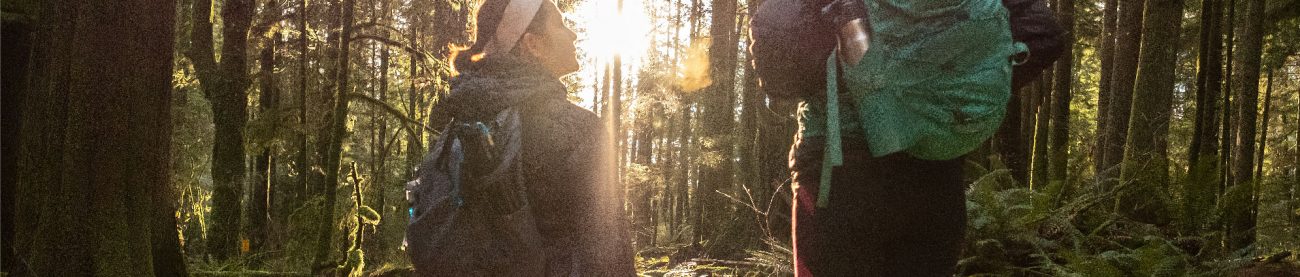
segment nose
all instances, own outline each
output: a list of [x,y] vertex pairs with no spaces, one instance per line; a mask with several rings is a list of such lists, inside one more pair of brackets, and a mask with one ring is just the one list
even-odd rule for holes
[[561,34],[568,41],[572,42],[576,42],[576,41],[578,37],[575,31],[573,31],[566,23]]

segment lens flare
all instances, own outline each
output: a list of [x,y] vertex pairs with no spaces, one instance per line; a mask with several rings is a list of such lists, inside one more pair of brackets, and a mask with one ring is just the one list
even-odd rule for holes
[[619,11],[619,0],[589,0],[581,3],[572,14],[576,29],[585,29],[585,32],[580,32],[578,46],[580,51],[586,53],[588,58],[603,62],[612,60],[615,55],[619,55],[624,63],[633,66],[639,64],[650,44],[651,25],[642,0],[622,0],[622,12]]

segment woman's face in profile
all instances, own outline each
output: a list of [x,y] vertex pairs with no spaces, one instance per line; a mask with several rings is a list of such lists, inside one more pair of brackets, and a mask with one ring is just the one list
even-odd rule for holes
[[540,9],[547,9],[540,13],[549,13],[549,16],[544,16],[543,29],[540,34],[531,32],[525,33],[522,39],[522,45],[529,54],[538,59],[543,66],[557,77],[563,76],[577,71],[579,67],[576,54],[576,48],[575,44],[577,37],[576,33],[567,27],[557,6],[551,1],[545,1]]

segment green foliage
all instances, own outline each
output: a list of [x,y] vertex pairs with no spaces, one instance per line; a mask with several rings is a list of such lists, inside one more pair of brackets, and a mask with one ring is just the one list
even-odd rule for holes
[[1063,276],[1221,276],[1249,264],[1249,256],[1253,249],[1243,249],[1231,254],[1204,250],[1218,238],[1218,233],[1183,234],[1136,222],[1112,212],[1106,203],[1114,203],[1115,191],[1085,190],[1078,195],[1060,199],[1060,205],[1044,205],[1035,199],[1053,198],[1047,191],[1034,191],[1000,182],[1007,172],[998,169],[980,178],[970,187],[968,204],[970,218],[965,256],[959,263],[959,272],[964,275]]
[[792,247],[785,241],[768,238],[764,240],[766,249],[750,250],[745,251],[750,255],[745,259],[753,263],[757,269],[763,270],[769,275],[788,275],[793,274],[793,254]]

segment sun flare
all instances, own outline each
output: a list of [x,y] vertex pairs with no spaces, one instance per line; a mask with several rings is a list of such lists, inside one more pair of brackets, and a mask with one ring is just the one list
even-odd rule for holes
[[[579,51],[586,53],[587,57],[598,62],[612,60],[615,55],[619,55],[624,64],[637,64],[649,46],[650,23],[642,0],[588,0],[580,3],[571,16],[580,29],[585,29],[585,32],[580,32],[578,45]],[[622,1],[622,10],[620,13],[618,5]]]

